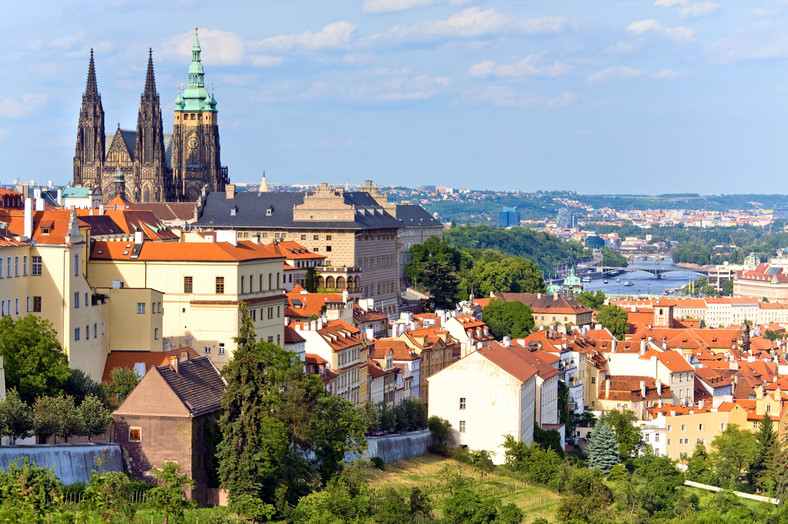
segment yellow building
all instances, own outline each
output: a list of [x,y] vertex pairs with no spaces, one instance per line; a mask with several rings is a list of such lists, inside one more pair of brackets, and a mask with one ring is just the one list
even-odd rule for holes
[[127,288],[123,287],[107,288],[94,288],[97,294],[105,296],[108,302],[107,313],[107,332],[109,346],[112,351],[154,351],[159,352],[163,350],[163,292],[148,288]]
[[[204,242],[144,242],[138,237],[136,242],[95,242],[91,251],[89,267],[89,281],[95,286],[115,288],[148,288],[162,292],[162,328],[165,348],[188,346],[209,356],[219,367],[228,362],[236,347],[233,338],[238,335],[240,324],[239,305],[243,301],[251,314],[258,339],[283,345],[285,299],[282,287],[283,258],[266,246],[247,241],[237,242],[232,237],[228,243],[211,237]],[[150,303],[157,302],[151,294]]]
[[3,204],[0,208],[0,220],[4,225],[0,232],[0,258],[2,269],[0,273],[0,315],[9,315],[16,319],[29,314],[35,314],[51,322],[61,345],[68,356],[70,366],[84,371],[96,380],[100,380],[109,346],[105,326],[107,309],[104,301],[93,292],[85,276],[88,227],[80,227],[74,210],[33,210],[33,200],[29,198],[23,201],[20,194],[3,194]]

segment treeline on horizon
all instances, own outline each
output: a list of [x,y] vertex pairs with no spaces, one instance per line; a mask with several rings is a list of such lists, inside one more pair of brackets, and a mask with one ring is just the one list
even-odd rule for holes
[[[444,221],[455,220],[460,223],[481,223],[488,222],[497,224],[498,213],[505,207],[517,207],[520,220],[539,220],[555,216],[560,208],[566,207],[557,199],[568,199],[600,209],[605,207],[618,210],[635,210],[678,209],[720,211],[724,212],[733,209],[750,210],[758,208],[777,209],[788,207],[788,195],[747,194],[735,195],[702,195],[695,193],[669,193],[657,195],[629,195],[625,194],[613,195],[586,195],[563,191],[539,192],[528,194],[508,193],[504,194],[488,191],[465,195],[454,195],[458,200],[450,199],[424,204],[425,209],[432,213],[437,212]],[[483,220],[480,215],[490,216],[490,221]],[[578,208],[576,212],[584,213],[583,209]]]

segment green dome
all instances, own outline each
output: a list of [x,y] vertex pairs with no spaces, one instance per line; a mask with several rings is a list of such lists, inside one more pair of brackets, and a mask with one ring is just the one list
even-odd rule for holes
[[579,278],[575,275],[575,270],[573,267],[570,271],[570,275],[564,280],[563,284],[567,287],[576,286],[580,286],[581,282]]
[[204,78],[204,71],[201,61],[201,51],[197,31],[195,27],[195,35],[192,50],[192,62],[189,67],[188,74],[189,81],[187,86],[176,100],[175,111],[216,111],[215,107],[216,103],[212,96],[205,87]]

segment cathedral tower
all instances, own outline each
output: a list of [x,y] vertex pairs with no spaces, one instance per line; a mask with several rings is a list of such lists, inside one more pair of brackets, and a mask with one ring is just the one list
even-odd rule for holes
[[82,97],[82,104],[78,124],[78,133],[75,150],[73,180],[74,185],[96,188],[101,187],[101,178],[105,156],[105,144],[104,113],[100,96],[97,87],[93,50],[91,48],[89,67],[85,91]]
[[144,202],[157,202],[166,201],[173,196],[172,192],[171,177],[166,173],[165,148],[161,109],[159,95],[156,89],[151,48],[149,54],[144,90],[141,96],[138,117],[134,157],[138,167],[132,192],[127,186],[127,192],[135,196],[134,200]]
[[189,81],[185,89],[179,93],[175,103],[172,168],[175,197],[178,201],[195,201],[199,196],[204,185],[210,191],[223,191],[228,178],[226,169],[221,166],[216,100],[205,88],[203,68],[200,57],[201,51],[196,28],[192,50],[192,62],[189,69]]

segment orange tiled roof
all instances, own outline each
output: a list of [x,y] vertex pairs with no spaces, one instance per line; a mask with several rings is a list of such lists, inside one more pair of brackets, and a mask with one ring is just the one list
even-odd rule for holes
[[344,303],[344,296],[340,293],[309,293],[299,285],[295,285],[293,289],[285,294],[288,302],[285,312],[285,317],[296,318],[309,318],[315,315],[321,315],[323,307],[327,304],[335,304]]
[[201,356],[189,347],[184,347],[179,349],[161,352],[149,351],[111,351],[107,356],[104,371],[102,377],[103,382],[111,382],[111,371],[116,368],[129,369],[134,369],[136,364],[140,363],[143,364],[146,372],[155,367],[161,366],[169,364],[169,356],[179,356],[184,352],[188,353],[189,358],[196,358]]
[[[273,252],[268,246],[260,245],[247,241],[239,241],[235,247],[228,242],[149,242],[142,243],[137,260],[148,261],[226,262],[238,262],[263,259],[281,258],[281,256]],[[106,241],[96,241],[93,247],[90,256],[92,260],[132,260],[134,242]]]

